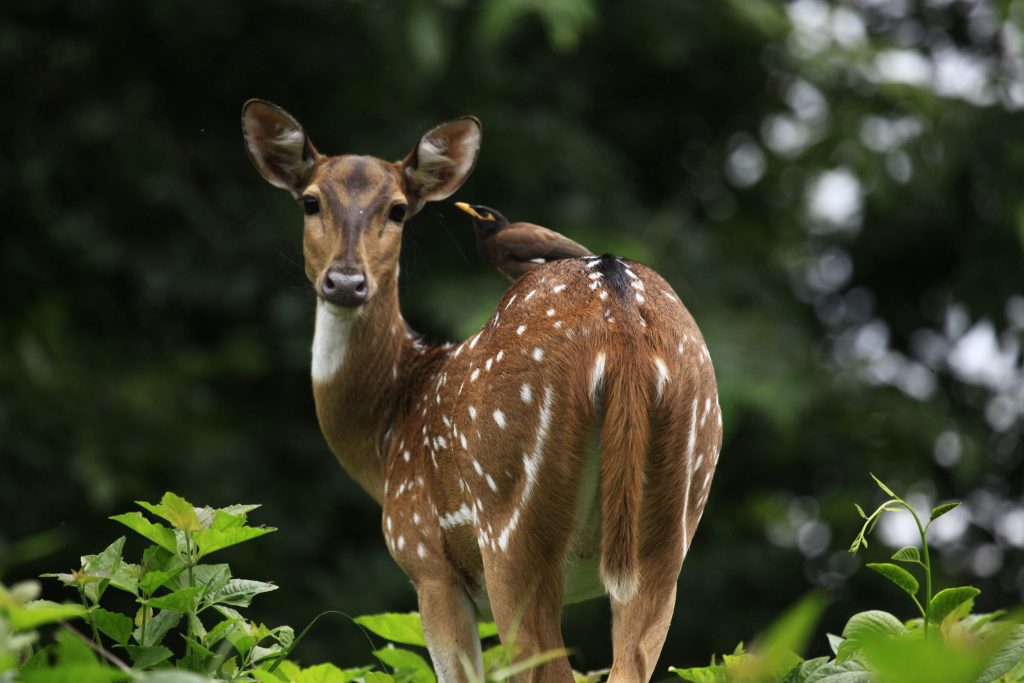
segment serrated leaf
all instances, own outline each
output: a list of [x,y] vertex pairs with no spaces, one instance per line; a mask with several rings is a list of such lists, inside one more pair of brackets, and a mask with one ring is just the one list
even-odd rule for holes
[[902,548],[892,555],[891,559],[898,561],[910,563],[921,563],[921,558],[918,548],[911,546],[907,546]]
[[359,616],[354,619],[355,622],[381,637],[396,643],[426,647],[421,620],[417,613],[383,613],[379,614]]
[[273,591],[279,589],[275,584],[257,581],[240,579],[231,579],[217,591],[207,597],[207,602],[243,607],[248,607],[253,597],[259,594]]
[[79,559],[84,573],[92,575],[106,577],[108,581],[95,582],[83,587],[86,597],[93,603],[98,602],[108,584],[122,563],[122,553],[126,538],[122,536],[117,539],[99,554],[83,556]]
[[1015,626],[995,653],[989,660],[987,666],[975,683],[993,683],[1018,667],[1024,668],[1024,626]]
[[182,617],[181,613],[173,610],[159,611],[154,617],[149,619],[146,625],[145,640],[142,639],[142,630],[141,626],[136,628],[133,632],[133,637],[138,644],[146,647],[159,645],[168,632],[179,623]]
[[895,584],[911,596],[916,596],[919,589],[919,584],[916,578],[903,568],[890,563],[869,563],[865,566],[880,574]]
[[424,658],[418,654],[409,650],[391,646],[372,652],[378,659],[392,668],[400,677],[413,683],[436,683],[436,677],[430,666]]
[[[222,588],[231,578],[230,566],[226,564],[200,564],[193,567],[192,572],[192,581],[194,586],[203,588],[200,595],[206,597]],[[173,583],[173,589],[189,587],[189,578],[187,572],[179,573]]]
[[273,527],[251,527],[245,526],[227,529],[219,529],[215,526],[205,529],[195,534],[195,540],[199,548],[198,559],[211,553],[233,545],[245,542],[276,531]]
[[126,644],[131,636],[133,625],[132,619],[120,613],[112,612],[102,608],[96,608],[89,614],[93,622],[100,631],[122,646]]
[[980,594],[980,590],[972,586],[962,586],[942,590],[934,595],[928,608],[929,618],[932,622],[938,624],[950,613],[969,600],[973,601],[976,596]]
[[110,517],[110,519],[120,523],[172,553],[177,553],[176,540],[173,529],[151,522],[138,512],[130,512]]
[[936,506],[931,512],[930,519],[931,523],[943,515],[951,511],[961,505],[961,502],[957,501]]
[[171,650],[163,646],[154,646],[146,647],[134,645],[128,645],[126,648],[135,668],[140,669],[146,669],[156,665],[170,658],[173,654]]
[[204,588],[200,586],[179,589],[171,593],[149,599],[143,602],[150,607],[165,610],[172,610],[183,613],[191,611],[195,603],[195,599]]

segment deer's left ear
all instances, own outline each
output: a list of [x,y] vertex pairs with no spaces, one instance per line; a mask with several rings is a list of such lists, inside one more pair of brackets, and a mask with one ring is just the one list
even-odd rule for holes
[[482,127],[477,117],[467,116],[440,125],[426,133],[406,159],[401,163],[410,201],[411,213],[415,213],[427,202],[441,200],[453,194],[463,183],[473,170],[481,143]]

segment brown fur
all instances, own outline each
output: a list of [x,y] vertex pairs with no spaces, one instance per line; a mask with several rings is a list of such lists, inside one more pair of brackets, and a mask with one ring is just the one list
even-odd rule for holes
[[[698,328],[666,282],[645,266],[612,258],[560,260],[527,273],[510,288],[480,332],[458,346],[425,345],[407,329],[398,309],[397,273],[400,229],[386,218],[397,201],[411,208],[453,193],[472,167],[480,132],[472,119],[434,128],[405,160],[393,164],[369,157],[318,155],[296,121],[278,109],[256,101],[243,114],[251,156],[261,172],[276,185],[320,198],[320,213],[305,218],[306,273],[317,288],[327,267],[341,262],[365,272],[371,293],[358,311],[319,307],[313,383],[319,423],[340,464],[383,506],[382,529],[389,551],[415,584],[431,656],[441,681],[468,681],[462,662],[479,674],[482,666],[474,625],[484,587],[502,640],[524,658],[563,646],[559,622],[567,562],[584,563],[600,554],[601,575],[612,591],[614,662],[610,682],[643,681],[650,677],[671,618],[677,576],[703,507],[721,441],[720,412],[711,364]],[[599,493],[600,528],[589,526],[588,490],[579,487],[588,466],[588,442],[595,431],[601,438]],[[292,127],[303,139],[287,149],[315,151],[315,164],[308,172],[264,133]],[[519,675],[527,681],[571,681],[568,659],[561,657]],[[411,173],[423,148],[431,163]],[[454,155],[450,162],[430,156],[438,150]],[[595,360],[603,353],[606,362],[598,377]],[[331,355],[338,347],[346,349],[341,361]]]

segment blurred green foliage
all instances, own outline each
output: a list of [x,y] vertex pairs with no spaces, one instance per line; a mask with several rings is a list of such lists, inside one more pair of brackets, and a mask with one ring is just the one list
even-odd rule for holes
[[[484,120],[484,144],[477,170],[455,198],[495,206],[510,217],[549,225],[592,247],[648,262],[671,281],[705,332],[719,378],[727,438],[707,513],[682,575],[676,616],[661,666],[698,664],[763,626],[812,584],[835,593],[821,627],[838,633],[845,617],[886,589],[856,569],[841,540],[853,535],[850,504],[875,494],[862,474],[874,470],[921,509],[953,495],[966,503],[936,526],[937,570],[983,587],[980,609],[1021,600],[1024,573],[1021,331],[1024,327],[1024,91],[1020,28],[1024,2],[725,1],[721,2],[466,0],[223,3],[13,0],[0,9],[0,79],[5,85],[0,213],[0,570],[6,583],[66,565],[110,534],[103,517],[168,489],[217,505],[259,499],[282,532],[266,540],[261,579],[289,584],[287,600],[268,595],[259,618],[270,623],[304,623],[325,608],[362,613],[412,609],[415,595],[380,541],[378,508],[337,468],[316,427],[308,377],[313,295],[301,268],[300,209],[257,177],[243,151],[237,116],[245,98],[267,97],[299,117],[321,150],[401,158],[430,125],[469,112]],[[468,335],[488,314],[506,283],[476,261],[469,222],[449,204],[429,206],[407,227],[401,283],[404,314],[414,327],[438,337]],[[569,609],[566,630],[579,670],[606,666],[609,648],[606,606],[597,601]],[[311,632],[310,661],[362,662],[365,653],[352,628]],[[900,527],[882,528],[882,538],[901,546]],[[234,563],[245,574],[247,548]]]

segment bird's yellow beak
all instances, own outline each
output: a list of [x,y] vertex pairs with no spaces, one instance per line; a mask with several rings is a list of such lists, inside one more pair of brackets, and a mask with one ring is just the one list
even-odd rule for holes
[[464,202],[456,202],[455,205],[458,208],[471,216],[479,220],[487,220],[487,218],[483,217],[468,204]]

